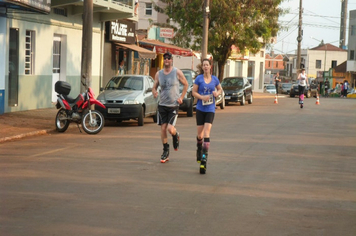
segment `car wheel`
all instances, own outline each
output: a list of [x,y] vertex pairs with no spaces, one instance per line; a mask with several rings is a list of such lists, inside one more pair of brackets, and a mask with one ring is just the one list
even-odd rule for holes
[[220,109],[224,109],[225,107],[225,100],[226,99],[222,98],[222,102],[220,104]]
[[145,108],[141,107],[141,110],[139,114],[138,121],[138,126],[143,126],[144,124],[144,109]]
[[253,94],[251,94],[249,100],[248,99],[248,104],[252,104],[253,100]]
[[187,117],[192,117],[193,115],[193,97],[191,98],[189,103],[190,103],[187,109]]
[[157,115],[158,117],[158,112],[154,115],[153,116],[153,122],[156,123],[157,123],[158,118]]
[[246,101],[245,95],[242,96],[242,101],[240,103],[241,106],[244,106]]

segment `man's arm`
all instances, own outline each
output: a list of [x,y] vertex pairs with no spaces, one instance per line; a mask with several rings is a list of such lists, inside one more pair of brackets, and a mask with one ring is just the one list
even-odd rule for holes
[[152,90],[152,95],[153,93],[154,98],[157,98],[158,94],[157,89],[159,85],[159,73],[157,72],[155,76],[154,83]]
[[181,104],[182,103],[186,93],[188,89],[188,83],[184,75],[180,69],[177,69],[177,75],[178,79],[183,86],[183,90],[181,95],[179,99],[178,100],[179,104]]

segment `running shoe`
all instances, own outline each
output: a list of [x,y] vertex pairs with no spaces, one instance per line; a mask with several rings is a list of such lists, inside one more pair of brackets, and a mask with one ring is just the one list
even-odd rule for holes
[[197,148],[196,159],[197,157],[197,162],[200,163],[201,162],[202,152],[202,148],[203,147],[199,146]]
[[179,147],[179,143],[180,137],[178,132],[176,132],[176,135],[172,135],[173,139],[173,146],[175,151],[177,151]]
[[163,163],[167,162],[168,160],[169,162],[169,146],[166,146],[168,147],[163,149],[163,153],[162,153],[160,162]]

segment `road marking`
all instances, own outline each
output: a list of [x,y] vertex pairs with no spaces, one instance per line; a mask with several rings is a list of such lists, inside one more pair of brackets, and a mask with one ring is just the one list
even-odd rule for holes
[[56,149],[49,151],[45,152],[32,155],[28,156],[31,157],[36,157],[44,155],[53,153],[64,150],[80,146],[81,145],[73,145],[71,146],[66,147],[62,148]]

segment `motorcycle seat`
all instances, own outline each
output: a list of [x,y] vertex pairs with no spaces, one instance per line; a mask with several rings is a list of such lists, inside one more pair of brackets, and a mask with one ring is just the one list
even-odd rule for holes
[[63,95],[68,102],[70,105],[71,103],[71,106],[75,105],[78,101],[83,100],[84,100],[82,95],[80,94],[75,98],[73,98],[67,95]]

